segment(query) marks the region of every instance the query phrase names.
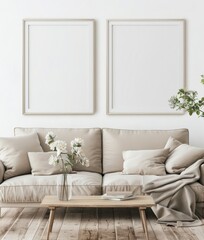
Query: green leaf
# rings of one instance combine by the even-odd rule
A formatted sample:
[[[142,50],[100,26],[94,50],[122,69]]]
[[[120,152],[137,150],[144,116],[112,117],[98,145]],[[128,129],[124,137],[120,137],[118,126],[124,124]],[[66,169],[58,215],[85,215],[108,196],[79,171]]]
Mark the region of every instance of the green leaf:
[[[183,89],[179,89],[180,94],[181,93],[185,93],[185,90]]]
[[[195,114],[200,115],[200,111],[199,110],[195,112],[197,113]]]

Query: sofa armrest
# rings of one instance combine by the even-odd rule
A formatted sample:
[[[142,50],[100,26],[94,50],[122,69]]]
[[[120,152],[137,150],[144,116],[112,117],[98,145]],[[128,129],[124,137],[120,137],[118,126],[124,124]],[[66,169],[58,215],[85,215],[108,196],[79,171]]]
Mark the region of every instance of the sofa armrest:
[[[4,177],[5,168],[1,160],[0,161],[0,185],[3,181]]]
[[[204,165],[203,163],[200,167],[200,173],[201,173],[199,181],[203,186],[204,184]]]

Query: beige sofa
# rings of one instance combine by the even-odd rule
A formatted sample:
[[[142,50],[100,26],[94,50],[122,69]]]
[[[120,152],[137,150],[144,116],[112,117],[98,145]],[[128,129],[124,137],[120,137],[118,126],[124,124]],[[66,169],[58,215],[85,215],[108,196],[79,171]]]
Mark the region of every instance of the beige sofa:
[[[189,133],[187,129],[165,130],[130,130],[108,129],[93,128],[85,129],[53,128],[15,128],[15,136],[24,136],[37,131],[40,142],[42,148],[45,152],[49,151],[49,147],[45,143],[45,136],[48,131],[52,131],[56,134],[58,139],[62,139],[69,143],[75,137],[80,137],[84,139],[85,143],[84,150],[86,155],[90,161],[90,167],[88,168],[81,166],[75,166],[74,170],[76,170],[78,174],[70,174],[68,178],[71,178],[73,195],[100,195],[104,193],[108,190],[135,190],[136,193],[141,194],[142,187],[146,182],[163,176],[150,175],[122,174],[123,166],[123,160],[122,151],[127,150],[158,149],[164,148],[169,137],[171,136],[183,143],[189,143]],[[59,175],[39,176],[35,176],[30,173],[16,176],[5,180],[4,175],[6,170],[4,164],[0,160],[0,207],[13,207],[20,206],[24,207],[33,206],[39,207],[41,201],[45,195],[57,195],[57,180]],[[201,166],[202,174],[200,181],[190,185],[196,194],[197,204],[201,206],[204,202],[204,165]]]

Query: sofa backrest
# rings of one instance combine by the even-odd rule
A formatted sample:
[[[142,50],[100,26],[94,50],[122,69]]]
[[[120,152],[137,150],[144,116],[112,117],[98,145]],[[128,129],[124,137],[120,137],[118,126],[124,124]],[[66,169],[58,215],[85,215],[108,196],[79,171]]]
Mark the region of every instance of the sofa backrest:
[[[103,168],[103,173],[114,172],[122,171],[123,167],[123,161],[122,152],[126,150],[134,150],[155,149],[164,148],[165,145],[169,137],[171,136],[183,143],[189,143],[189,133],[187,129],[163,130],[135,130],[113,129],[106,128],[102,130],[102,136],[100,128],[20,128],[18,127],[14,129],[14,133],[16,136],[28,134],[37,131],[41,145],[44,151],[50,151],[49,146],[45,144],[45,138],[46,134],[50,131],[54,132],[57,136],[56,139],[65,140],[68,144],[68,148],[71,140],[77,137],[83,138],[85,143],[84,147],[85,155],[89,158],[90,162],[90,167],[88,168],[77,164],[74,168],[74,170],[95,172],[102,173]],[[103,153],[101,152],[103,147]]]
[[[23,135],[25,135],[36,131],[38,134],[41,145],[44,151],[50,151],[49,146],[45,144],[45,137],[48,132],[51,131],[56,135],[56,139],[63,140],[67,142],[68,149],[70,148],[69,144],[74,138],[79,137],[83,138],[85,143],[83,148],[86,155],[89,159],[90,163],[90,167],[87,168],[87,167],[79,165],[75,165],[73,169],[73,170],[86,171],[96,172],[101,173],[102,171],[102,167],[101,158],[102,154],[101,137],[101,129],[97,128],[75,128],[77,129],[71,128],[20,128],[18,127],[14,129],[14,135],[18,136]]]
[[[164,147],[169,137],[171,136],[183,143],[189,143],[189,133],[187,129],[163,130],[131,130],[109,129],[102,129],[102,135],[103,143],[102,141],[103,149],[103,173],[122,171],[123,167],[123,161],[122,152],[126,150],[135,150],[156,149],[164,148]]]

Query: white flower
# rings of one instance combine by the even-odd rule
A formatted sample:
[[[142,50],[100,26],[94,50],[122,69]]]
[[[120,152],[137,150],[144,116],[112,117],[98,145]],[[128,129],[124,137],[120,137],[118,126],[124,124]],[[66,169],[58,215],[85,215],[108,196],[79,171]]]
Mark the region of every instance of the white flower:
[[[81,147],[84,143],[83,139],[81,138],[75,138],[75,139],[71,141],[71,147]]]
[[[61,140],[57,140],[56,142],[55,140],[55,146],[57,151],[62,153],[66,153],[67,151],[67,143],[66,142]]]
[[[77,143],[81,145],[83,145],[84,140],[81,138],[76,138],[73,140]]]
[[[53,142],[55,137],[54,133],[50,131],[50,133],[49,131],[45,137],[45,143],[48,145]]]
[[[55,151],[58,153],[56,155],[52,155],[49,159],[49,164],[52,165],[56,166],[57,164],[61,164],[61,167],[64,172],[70,172],[74,163],[79,163],[84,166],[88,167],[89,165],[89,161],[86,157],[83,151],[82,146],[84,142],[82,138],[75,138],[75,139],[71,141],[71,150],[69,153],[67,149],[67,144],[65,141],[61,140],[56,140],[55,142],[55,137],[56,137],[53,132],[48,132],[45,138],[45,143],[49,145],[50,149],[50,150]]]
[[[55,141],[54,142],[50,144],[50,149],[53,150],[58,150],[58,149],[62,151],[60,152],[66,152],[67,145],[65,141],[59,140]]]
[[[89,161],[87,157],[86,159],[85,155],[81,160],[81,164],[84,166],[89,167]]]
[[[83,152],[82,147],[73,147],[71,151],[73,152],[71,153],[74,153],[78,155],[83,154]]]
[[[55,166],[58,164],[58,160],[57,156],[51,155],[49,159],[49,164]]]
[[[89,159],[87,158],[85,158],[85,164],[84,162],[85,167],[89,167]]]
[[[49,131],[46,136],[46,137],[49,136],[53,137],[54,139],[55,135],[52,131]]]
[[[59,157],[63,152],[59,149],[57,149],[57,156]]]
[[[50,150],[55,151],[56,149],[56,142],[53,142],[49,144],[50,148]]]

